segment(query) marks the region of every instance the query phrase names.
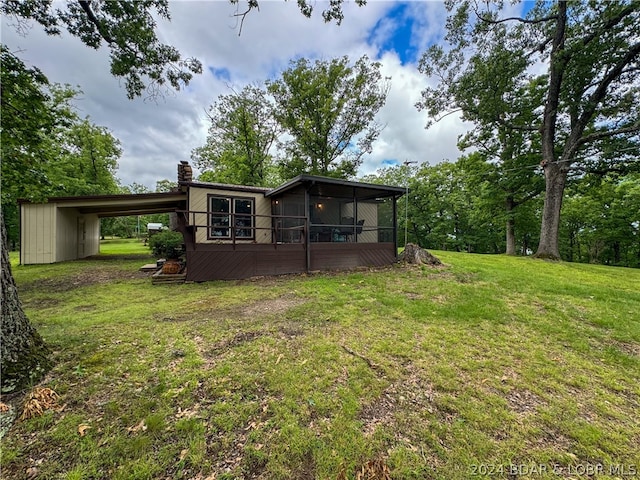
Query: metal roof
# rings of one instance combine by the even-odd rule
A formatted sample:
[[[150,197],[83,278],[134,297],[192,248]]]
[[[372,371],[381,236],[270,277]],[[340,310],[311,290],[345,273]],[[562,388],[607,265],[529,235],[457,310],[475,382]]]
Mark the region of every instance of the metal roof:
[[[81,214],[96,214],[100,217],[107,217],[150,214],[171,212],[184,206],[187,199],[187,194],[182,192],[168,192],[164,193],[125,194],[111,195],[94,195],[70,197],[48,197],[48,203],[55,203],[58,208],[76,208]],[[22,199],[18,202],[22,204],[40,203]]]
[[[368,198],[399,197],[406,193],[406,188],[402,187],[391,186],[358,182],[328,177],[303,174],[266,193],[265,196],[272,197],[284,194],[303,186],[313,194],[332,196],[337,196],[341,193],[360,198]]]

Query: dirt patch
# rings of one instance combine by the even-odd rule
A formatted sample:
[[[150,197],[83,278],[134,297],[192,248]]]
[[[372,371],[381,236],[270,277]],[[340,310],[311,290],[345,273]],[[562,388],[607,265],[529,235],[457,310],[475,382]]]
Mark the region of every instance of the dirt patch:
[[[409,292],[405,293],[406,298],[410,300],[419,300],[424,298],[425,297],[421,294],[416,293],[412,292]]]
[[[520,390],[513,389],[506,397],[506,399],[511,409],[518,414],[523,415],[534,413],[539,406],[544,403],[542,399],[535,394],[526,389]]]
[[[266,334],[265,332],[259,331],[238,332],[234,337],[216,342],[217,343],[211,345],[206,343],[202,337],[196,335],[193,339],[196,348],[199,354],[205,360],[205,368],[211,367],[215,362],[215,358],[230,349],[254,340]]]
[[[280,297],[256,302],[252,304],[245,306],[241,309],[241,314],[246,317],[250,317],[281,314],[294,307],[304,304],[308,300],[301,298],[287,295]]]
[[[626,354],[632,356],[640,357],[640,345],[638,344],[618,341],[614,341],[610,344],[616,348]]]
[[[412,365],[408,365],[408,375],[387,387],[376,400],[363,408],[359,417],[363,424],[363,430],[366,437],[373,434],[378,426],[384,426],[393,425],[395,413],[401,407],[413,410],[426,410],[433,414],[435,410],[434,400],[437,394],[432,384],[421,376]]]
[[[46,297],[44,298],[23,300],[22,303],[23,307],[32,309],[39,310],[50,308],[57,306],[60,302],[60,299],[51,297]]]
[[[293,472],[292,478],[299,480],[305,480],[309,479],[316,478],[316,465],[313,456],[312,452],[307,452],[302,460],[301,465],[297,471]]]
[[[264,332],[256,331],[250,331],[246,332],[241,332],[237,334],[232,338],[217,343],[212,346],[212,352],[222,351],[239,346],[243,344],[254,340],[264,335]]]
[[[295,325],[286,325],[279,328],[279,333],[281,338],[289,340],[293,339],[297,337],[305,334],[305,330],[299,326]]]
[[[60,293],[70,291],[74,289],[97,284],[102,284],[120,280],[126,280],[146,278],[150,275],[145,272],[134,271],[115,269],[91,269],[87,266],[87,271],[80,272],[71,276],[47,278],[24,284],[20,288],[20,292],[45,291],[55,293]]]

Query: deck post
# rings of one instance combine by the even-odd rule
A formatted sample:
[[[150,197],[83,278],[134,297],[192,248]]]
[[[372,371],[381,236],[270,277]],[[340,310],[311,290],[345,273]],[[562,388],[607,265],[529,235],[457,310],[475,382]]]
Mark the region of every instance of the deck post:
[[[310,230],[310,197],[309,193],[310,185],[305,190],[305,198],[304,207],[305,211],[304,215],[305,219],[305,244],[306,268],[306,272],[310,272],[311,262],[311,253],[310,249],[311,245],[310,239],[311,235]]]
[[[394,195],[393,200],[393,237],[394,251],[394,255],[397,259],[398,254],[397,252],[398,248],[397,241],[397,201],[398,197]]]

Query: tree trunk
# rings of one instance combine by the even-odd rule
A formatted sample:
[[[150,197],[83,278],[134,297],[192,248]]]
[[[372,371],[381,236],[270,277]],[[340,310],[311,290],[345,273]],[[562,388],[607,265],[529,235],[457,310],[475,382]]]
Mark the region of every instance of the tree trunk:
[[[506,255],[516,255],[515,223],[515,220],[513,216],[514,204],[513,197],[507,197],[506,202],[506,212],[507,216],[506,227]]]
[[[441,265],[442,263],[439,259],[426,250],[422,248],[418,245],[413,243],[407,243],[404,250],[399,257],[399,261],[407,263],[416,264]]]
[[[14,391],[40,379],[50,366],[48,358],[49,351],[41,337],[31,324],[23,311],[13,276],[9,259],[7,238],[3,215],[0,213],[1,232],[2,238],[1,280],[2,298],[0,332],[1,336],[0,357],[0,366],[2,374],[1,385],[3,392]]]
[[[547,163],[544,169],[546,186],[539,245],[535,257],[556,260],[560,260],[559,247],[559,232],[560,216],[564,191],[567,175],[567,168],[561,167],[556,163]]]

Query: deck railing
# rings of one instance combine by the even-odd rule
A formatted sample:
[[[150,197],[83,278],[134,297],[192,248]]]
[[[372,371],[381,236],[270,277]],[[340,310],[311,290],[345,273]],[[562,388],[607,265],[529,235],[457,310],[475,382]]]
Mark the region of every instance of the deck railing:
[[[393,242],[394,227],[360,225],[356,224],[330,224],[308,223],[308,219],[303,216],[279,215],[265,215],[242,213],[210,212],[203,211],[181,210],[176,212],[183,217],[184,225],[193,229],[194,242],[198,242],[198,231],[205,229],[207,242],[216,241],[233,244],[239,243],[304,244],[308,238],[311,243],[340,242],[363,242],[362,238],[369,238],[363,243],[380,243]],[[259,234],[266,231],[270,237],[270,241],[266,241]],[[225,221],[213,223],[214,218],[224,219]],[[373,236],[369,234],[375,232]]]
[[[198,240],[198,231],[205,229],[206,233],[205,237],[207,241],[219,241],[223,243],[270,243],[274,244],[285,243],[305,243],[307,227],[307,218],[302,216],[266,215],[243,213],[234,213],[181,210],[175,213],[183,217],[186,226],[193,229],[194,241]],[[271,239],[267,242],[259,240],[261,232],[267,232]],[[225,221],[213,222],[215,218],[225,219]]]

